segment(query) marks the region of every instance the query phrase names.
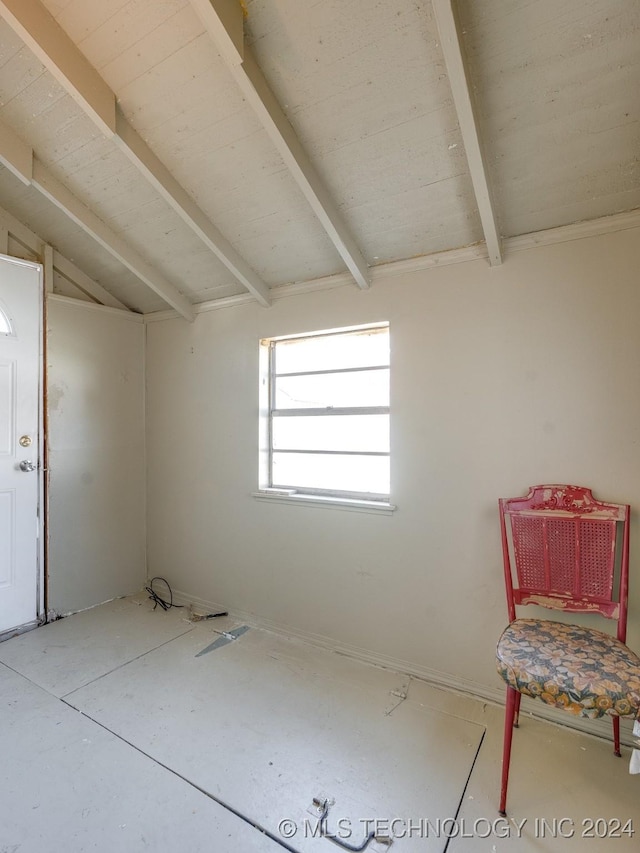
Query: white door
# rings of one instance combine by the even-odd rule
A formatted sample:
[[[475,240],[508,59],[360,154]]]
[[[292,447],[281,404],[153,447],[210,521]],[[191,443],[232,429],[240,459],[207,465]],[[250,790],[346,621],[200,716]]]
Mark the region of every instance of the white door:
[[[37,265],[0,255],[0,633],[36,621],[40,610],[40,559],[38,511],[40,488],[40,404],[41,268]]]

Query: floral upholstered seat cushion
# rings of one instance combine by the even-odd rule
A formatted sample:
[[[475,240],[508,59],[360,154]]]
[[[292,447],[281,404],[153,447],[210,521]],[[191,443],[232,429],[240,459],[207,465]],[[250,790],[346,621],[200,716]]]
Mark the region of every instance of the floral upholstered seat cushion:
[[[546,620],[517,619],[505,629],[497,645],[497,668],[504,681],[522,694],[540,698],[548,704],[565,709],[577,715],[594,719],[607,715],[639,717],[640,711],[640,658],[616,638],[593,629]]]

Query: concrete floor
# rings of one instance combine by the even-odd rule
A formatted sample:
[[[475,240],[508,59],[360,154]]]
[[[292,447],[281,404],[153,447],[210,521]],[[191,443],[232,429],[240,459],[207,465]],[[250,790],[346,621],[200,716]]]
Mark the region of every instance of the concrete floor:
[[[628,749],[623,760],[615,759],[608,743],[532,718],[525,712],[514,742],[508,821],[497,816],[503,709],[254,628],[229,643],[199,656],[221,633],[239,627],[230,619],[190,623],[185,610],[160,611],[141,595],[100,606],[0,644],[0,853],[101,851],[217,853],[339,850],[325,838],[314,837],[318,822],[312,799],[321,795],[331,800],[327,828],[354,846],[373,828],[381,836],[366,847],[374,853],[387,850],[383,836],[393,837],[393,851],[473,851],[636,850],[640,828],[640,778],[628,775]]]

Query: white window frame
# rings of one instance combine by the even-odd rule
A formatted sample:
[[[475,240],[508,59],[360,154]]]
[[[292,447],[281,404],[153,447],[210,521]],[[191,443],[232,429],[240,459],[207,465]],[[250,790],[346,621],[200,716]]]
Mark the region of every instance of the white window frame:
[[[340,490],[274,486],[272,482],[272,459],[273,453],[272,426],[274,417],[316,416],[321,417],[336,415],[381,414],[390,416],[390,406],[364,407],[359,406],[328,409],[313,409],[307,408],[279,410],[275,408],[275,379],[274,352],[278,342],[341,335],[369,330],[389,329],[389,322],[379,322],[366,325],[332,329],[264,339],[260,341],[260,447],[259,490],[254,493],[254,497],[268,500],[353,509],[361,511],[376,511],[391,512],[396,508],[389,502],[390,496]],[[304,371],[281,374],[295,376],[361,372],[391,367],[387,364],[357,368],[343,368],[315,371]],[[343,451],[349,455],[366,456],[390,456],[390,452],[355,451],[351,452]],[[342,451],[306,451],[330,455],[341,455]]]

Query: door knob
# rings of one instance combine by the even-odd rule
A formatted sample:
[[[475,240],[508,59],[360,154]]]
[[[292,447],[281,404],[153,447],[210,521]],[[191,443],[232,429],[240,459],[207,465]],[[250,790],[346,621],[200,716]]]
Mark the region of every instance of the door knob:
[[[19,465],[21,471],[26,472],[32,472],[36,470],[36,465],[32,462],[28,460],[23,460]]]

